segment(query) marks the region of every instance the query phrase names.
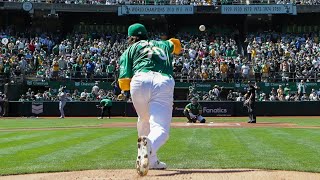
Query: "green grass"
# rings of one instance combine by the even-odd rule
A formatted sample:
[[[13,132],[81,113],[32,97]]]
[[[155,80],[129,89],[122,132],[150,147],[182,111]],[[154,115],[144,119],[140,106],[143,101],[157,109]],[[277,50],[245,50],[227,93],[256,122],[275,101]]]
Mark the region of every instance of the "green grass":
[[[73,119],[16,119],[0,120],[0,129],[11,129],[11,131],[0,131],[0,175],[61,171],[83,170],[88,169],[110,169],[133,168],[136,156],[136,142],[137,133],[135,128],[81,128],[80,126],[91,126],[113,122],[135,122],[135,118],[123,118],[100,120],[92,118]],[[319,154],[320,148],[320,129],[262,128],[188,128],[171,128],[169,141],[159,150],[159,158],[168,164],[170,168],[188,168],[192,169],[203,168],[253,168],[320,172],[320,158]],[[260,121],[269,122],[289,122],[301,125],[320,125],[320,118],[307,118],[303,119],[295,118],[259,118]],[[73,129],[43,130],[33,130],[23,131],[13,128],[43,128],[45,127],[78,127]],[[234,122],[245,121],[247,118],[210,118],[209,121],[222,122]],[[173,121],[186,121],[182,118],[178,118]]]

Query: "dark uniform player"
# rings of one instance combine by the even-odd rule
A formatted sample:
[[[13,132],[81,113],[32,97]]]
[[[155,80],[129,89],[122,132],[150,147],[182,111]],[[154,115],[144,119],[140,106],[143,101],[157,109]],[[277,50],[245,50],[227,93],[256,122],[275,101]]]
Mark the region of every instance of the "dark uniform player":
[[[201,116],[202,112],[202,106],[198,103],[197,98],[192,98],[191,103],[187,104],[184,110],[184,114],[187,118],[188,119],[188,123],[196,123],[197,119],[200,123],[204,123],[207,121]]]
[[[97,106],[100,108],[101,108],[101,114],[99,118],[99,119],[103,119],[105,112],[108,111],[109,120],[111,117],[111,112],[112,102],[111,100],[106,98],[107,99],[103,99],[100,101],[100,105]]]
[[[248,110],[249,119],[248,123],[256,123],[256,119],[255,106],[255,95],[257,88],[254,84],[250,83],[249,84],[249,88],[246,95],[246,99],[244,103],[245,107],[246,106]]]

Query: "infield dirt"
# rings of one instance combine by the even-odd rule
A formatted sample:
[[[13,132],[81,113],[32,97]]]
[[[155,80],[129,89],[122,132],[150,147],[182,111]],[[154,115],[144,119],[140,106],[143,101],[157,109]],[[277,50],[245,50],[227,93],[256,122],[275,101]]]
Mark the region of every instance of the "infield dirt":
[[[72,172],[50,173],[33,174],[25,175],[18,175],[12,176],[0,177],[1,180],[135,180],[133,179],[140,180],[190,180],[209,180],[213,179],[222,180],[237,180],[241,179],[250,180],[303,180],[313,180],[320,179],[320,173],[295,172],[293,171],[271,171],[267,170],[247,169],[200,169],[187,169],[189,170],[183,169],[185,170],[170,170],[158,171],[150,170],[147,176],[143,177],[139,177],[134,170],[96,170],[80,171]]]

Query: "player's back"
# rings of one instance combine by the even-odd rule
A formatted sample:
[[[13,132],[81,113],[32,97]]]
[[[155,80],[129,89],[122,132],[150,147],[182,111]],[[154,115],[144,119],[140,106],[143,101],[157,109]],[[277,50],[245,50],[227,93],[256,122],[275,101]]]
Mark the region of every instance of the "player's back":
[[[168,41],[142,40],[131,46],[133,62],[133,71],[134,73],[138,72],[142,70],[148,70],[162,73],[171,75],[173,74],[172,59],[173,44]]]

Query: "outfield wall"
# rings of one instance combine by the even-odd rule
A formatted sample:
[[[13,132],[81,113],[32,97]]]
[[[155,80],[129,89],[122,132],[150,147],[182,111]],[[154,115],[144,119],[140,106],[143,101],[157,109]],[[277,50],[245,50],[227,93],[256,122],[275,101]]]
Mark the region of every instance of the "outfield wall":
[[[258,116],[320,116],[320,112],[319,108],[320,102],[256,102],[256,112]],[[8,115],[12,117],[27,116],[59,116],[59,102],[21,102],[11,101],[8,105]],[[226,116],[246,116],[247,114],[246,108],[244,108],[242,102],[200,102],[203,108],[203,114],[205,117]],[[101,111],[96,106],[99,102],[68,102],[65,108],[65,115],[68,116],[80,117],[82,116],[86,117],[90,116],[97,117]],[[126,116],[133,117],[137,115],[131,102],[113,102],[112,112],[113,116]],[[175,101],[173,108],[173,116],[178,117],[183,115],[183,110],[185,106],[190,101]]]

